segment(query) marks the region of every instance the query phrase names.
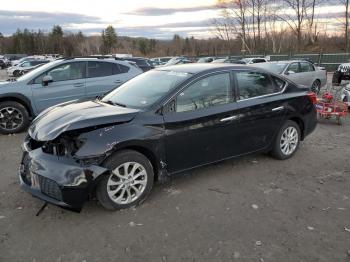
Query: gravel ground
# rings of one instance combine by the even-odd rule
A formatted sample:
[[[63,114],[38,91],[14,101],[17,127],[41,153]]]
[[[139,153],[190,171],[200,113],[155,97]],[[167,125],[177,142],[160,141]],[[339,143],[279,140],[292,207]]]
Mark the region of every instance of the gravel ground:
[[[34,216],[43,203],[20,190],[17,174],[21,153],[20,146],[25,134],[0,137],[0,261],[70,261],[153,261],[266,261],[308,261],[350,261],[350,138],[350,119],[346,118],[342,127],[331,121],[321,121],[315,132],[304,141],[296,155],[288,161],[277,161],[266,155],[260,154],[239,158],[197,169],[190,173],[175,177],[165,185],[156,185],[149,199],[141,206],[118,212],[106,212],[95,200],[88,202],[80,214],[68,211],[49,205],[39,217]]]

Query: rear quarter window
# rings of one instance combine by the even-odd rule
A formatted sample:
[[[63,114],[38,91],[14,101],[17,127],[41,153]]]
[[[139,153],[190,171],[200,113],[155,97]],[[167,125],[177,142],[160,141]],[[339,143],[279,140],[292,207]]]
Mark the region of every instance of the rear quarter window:
[[[287,84],[286,81],[283,80],[275,76],[271,76],[272,80],[276,87],[275,92],[281,92]]]
[[[120,64],[118,64],[119,66],[120,73],[125,73],[129,72],[130,68],[127,66]]]

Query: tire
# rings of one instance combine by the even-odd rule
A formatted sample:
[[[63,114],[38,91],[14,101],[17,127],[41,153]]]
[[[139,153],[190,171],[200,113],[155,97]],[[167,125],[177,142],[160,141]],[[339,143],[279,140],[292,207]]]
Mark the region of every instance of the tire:
[[[109,175],[107,175],[102,178],[97,186],[96,193],[97,198],[103,207],[113,211],[128,208],[132,206],[135,206],[143,202],[147,197],[151,191],[154,181],[154,173],[152,165],[146,156],[136,151],[130,150],[124,150],[114,154],[106,160],[103,166],[114,171]],[[125,166],[127,166],[128,176],[125,176]],[[135,189],[135,186],[139,190],[139,194]],[[133,176],[135,178],[129,178]]]
[[[5,134],[18,133],[24,131],[28,127],[30,122],[29,119],[29,114],[26,108],[21,104],[17,102],[13,101],[8,101],[6,102],[1,102],[0,105],[0,133]]]
[[[19,77],[20,75],[20,71],[19,70],[15,70],[13,73],[14,78],[15,77]]]
[[[341,73],[336,71],[333,75],[332,79],[332,83],[338,85],[340,85],[342,80],[341,75]]]
[[[342,124],[342,120],[340,116],[337,116],[336,119],[338,125],[341,126]]]
[[[318,95],[320,91],[321,87],[321,82],[319,80],[315,80],[312,85],[311,90],[313,92],[317,94]]]
[[[298,149],[300,142],[301,134],[299,125],[296,122],[289,120],[282,126],[275,139],[272,151],[271,152],[272,156],[277,159],[282,160],[288,159],[292,157]],[[285,139],[288,132],[287,130],[293,130],[293,135],[295,130],[297,133],[294,138],[298,140],[292,144],[292,141],[295,141],[294,139],[289,143],[288,141],[287,144],[288,144],[287,147],[291,148],[290,152],[285,152],[289,150],[284,147],[283,149],[282,142],[282,138],[283,140]]]

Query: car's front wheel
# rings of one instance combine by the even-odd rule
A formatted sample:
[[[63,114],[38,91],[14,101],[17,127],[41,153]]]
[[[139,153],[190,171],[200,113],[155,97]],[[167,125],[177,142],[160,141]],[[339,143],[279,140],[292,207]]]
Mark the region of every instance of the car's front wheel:
[[[289,120],[283,125],[283,126],[279,132],[275,140],[273,148],[271,154],[276,158],[282,160],[288,159],[288,158],[292,157],[297,150],[300,142],[300,139],[301,135],[299,126],[296,122]]]
[[[19,70],[15,70],[13,73],[14,78],[15,77],[19,77],[20,75],[20,71]]]
[[[28,127],[30,121],[29,119],[29,115],[27,109],[21,104],[17,102],[11,101],[7,101],[9,102],[1,102],[0,105],[0,133],[7,134],[16,133],[20,132],[24,130]]]
[[[110,210],[115,210],[127,208],[141,203],[149,194],[153,186],[154,178],[154,173],[152,165],[146,156],[136,151],[130,150],[125,150],[117,153],[108,158],[104,164],[104,166],[112,171],[110,175],[103,177],[97,187],[97,197],[102,206]]]

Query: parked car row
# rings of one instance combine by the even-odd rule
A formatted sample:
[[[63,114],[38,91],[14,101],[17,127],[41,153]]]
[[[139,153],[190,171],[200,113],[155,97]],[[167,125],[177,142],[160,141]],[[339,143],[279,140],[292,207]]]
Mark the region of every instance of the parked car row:
[[[264,58],[246,58],[239,60],[231,58],[226,58],[216,59],[216,60],[211,57],[205,57],[198,60],[199,63],[219,63],[236,64],[240,64],[252,66],[262,68],[268,71],[272,72],[276,74],[282,75],[298,84],[303,85],[311,90],[317,94],[319,93],[321,88],[327,83],[327,77],[326,70],[322,67],[318,67],[314,65],[311,62],[304,59],[296,60],[281,61],[271,62]],[[342,78],[346,79],[350,79],[350,74],[348,74],[349,71],[343,69],[346,68],[350,68],[350,66],[344,66],[338,74],[336,73],[334,78],[340,79]]]
[[[4,56],[0,55],[0,69],[4,69],[10,66],[11,66],[11,60],[10,60]]]
[[[43,60],[37,59],[33,60],[29,59],[31,60],[25,60],[14,65],[8,68],[7,67],[7,72],[8,76],[18,77],[26,73],[35,68],[39,65],[45,64],[51,61],[49,60]]]

